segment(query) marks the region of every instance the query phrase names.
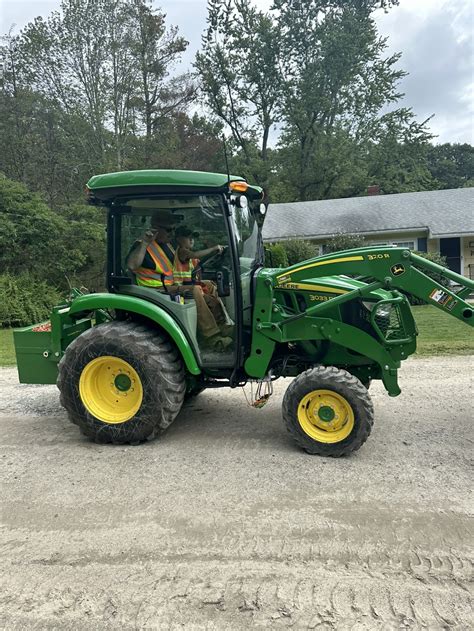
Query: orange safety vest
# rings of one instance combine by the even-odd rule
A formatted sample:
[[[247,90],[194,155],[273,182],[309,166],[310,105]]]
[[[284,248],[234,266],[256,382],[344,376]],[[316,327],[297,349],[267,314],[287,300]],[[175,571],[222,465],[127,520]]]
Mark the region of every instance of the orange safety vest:
[[[135,272],[137,283],[138,285],[159,288],[163,288],[163,279],[166,286],[174,284],[173,265],[164,251],[157,242],[154,242],[147,247],[147,251],[151,257],[155,265],[155,270],[143,267],[138,268]],[[174,255],[173,249],[168,243],[168,246]]]
[[[180,261],[177,252],[175,256],[174,267],[174,278],[176,283],[182,285],[193,285],[192,272],[199,262],[199,259],[190,259],[183,263]]]

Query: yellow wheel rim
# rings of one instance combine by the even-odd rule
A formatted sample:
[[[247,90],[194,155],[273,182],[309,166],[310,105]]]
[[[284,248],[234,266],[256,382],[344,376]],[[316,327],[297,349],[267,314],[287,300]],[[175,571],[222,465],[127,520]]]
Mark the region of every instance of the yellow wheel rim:
[[[348,401],[341,395],[331,390],[314,390],[303,397],[299,404],[297,414],[299,423],[303,431],[314,440],[323,443],[336,443],[342,441],[349,436],[354,426],[354,412]]]
[[[109,424],[118,424],[130,420],[138,411],[141,405],[143,397],[143,390],[141,381],[137,373],[129,363],[119,358],[111,356],[100,356],[88,363],[82,371],[79,382],[79,391],[81,400],[88,412],[98,419]]]

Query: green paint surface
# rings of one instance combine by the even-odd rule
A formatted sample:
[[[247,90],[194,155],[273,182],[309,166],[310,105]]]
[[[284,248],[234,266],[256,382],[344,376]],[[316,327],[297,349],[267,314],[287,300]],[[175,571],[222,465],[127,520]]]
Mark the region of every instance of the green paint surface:
[[[114,384],[115,382],[115,387],[120,391],[125,392],[129,390],[131,386],[131,381],[128,375],[123,374],[119,374],[115,379]]]
[[[330,422],[334,419],[335,415],[334,411],[331,407],[327,406],[323,406],[318,410],[318,415],[321,420],[325,422]]]
[[[157,186],[176,187],[203,188],[211,188],[222,189],[227,187],[229,177],[225,174],[194,171],[178,170],[142,170],[110,173],[97,175],[93,176],[87,183],[88,188],[92,190],[121,187]],[[246,179],[241,177],[232,175],[230,177],[231,181],[241,181]],[[261,193],[262,189],[253,185],[251,188],[253,192]]]
[[[78,297],[72,303],[69,311],[70,315],[102,309],[117,309],[142,315],[155,322],[167,332],[175,343],[182,356],[184,362],[188,371],[194,375],[200,374],[200,369],[192,349],[188,341],[181,328],[171,316],[162,309],[145,300],[125,295],[105,293],[89,294]]]

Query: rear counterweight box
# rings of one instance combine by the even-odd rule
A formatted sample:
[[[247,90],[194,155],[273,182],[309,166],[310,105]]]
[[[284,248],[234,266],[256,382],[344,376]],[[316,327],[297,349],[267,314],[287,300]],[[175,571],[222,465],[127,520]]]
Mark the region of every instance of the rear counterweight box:
[[[93,322],[89,317],[75,321],[68,317],[68,308],[54,308],[51,318],[51,322],[46,322],[14,330],[13,332],[18,371],[20,383],[37,384],[56,384],[58,371],[57,366],[68,345],[77,337],[92,326]]]
[[[18,371],[20,383],[41,384],[55,384],[57,377],[57,363],[60,359],[51,357],[52,352],[51,347],[51,330],[34,330],[47,325],[47,323],[37,324],[19,329],[15,329],[13,332]]]

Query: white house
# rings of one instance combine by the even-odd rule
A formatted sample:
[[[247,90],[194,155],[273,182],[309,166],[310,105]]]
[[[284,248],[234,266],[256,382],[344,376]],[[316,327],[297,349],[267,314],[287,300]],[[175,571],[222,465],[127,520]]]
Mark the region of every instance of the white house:
[[[270,204],[263,230],[264,242],[274,242],[297,238],[313,241],[323,247],[328,238],[338,233],[360,234],[364,236],[368,244],[394,244],[425,252],[438,252],[447,258],[448,267],[474,280],[474,188],[467,188],[372,196],[303,202]]]

